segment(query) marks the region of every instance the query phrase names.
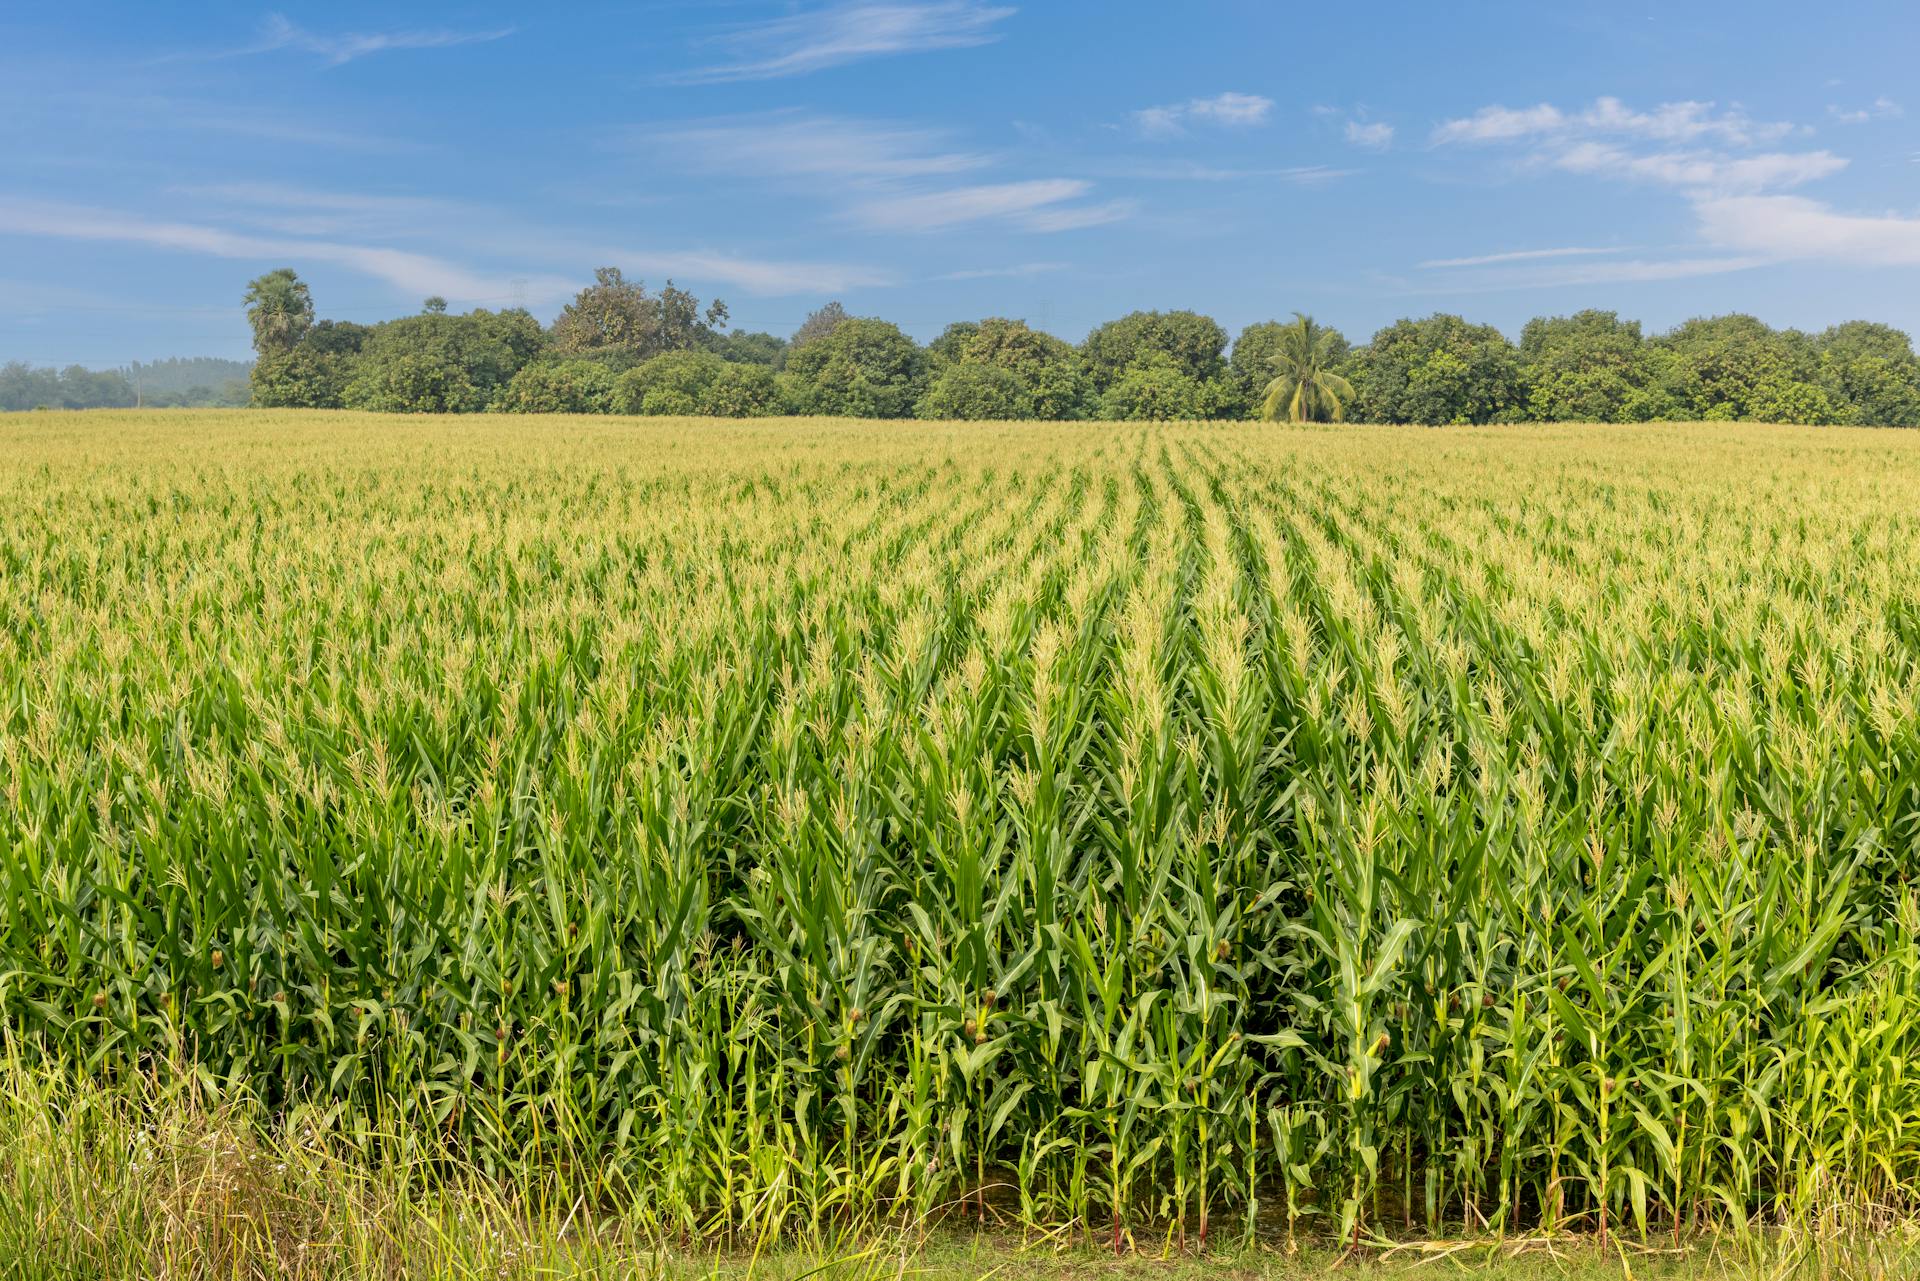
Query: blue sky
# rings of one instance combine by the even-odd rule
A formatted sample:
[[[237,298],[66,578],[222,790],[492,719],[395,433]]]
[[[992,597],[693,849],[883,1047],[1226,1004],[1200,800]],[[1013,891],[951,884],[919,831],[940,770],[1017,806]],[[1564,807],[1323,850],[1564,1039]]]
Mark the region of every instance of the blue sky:
[[[1302,309],[1361,339],[1397,317],[1451,309],[1515,332],[1528,316],[1607,306],[1661,328],[1693,315],[1738,310],[1809,329],[1860,316],[1920,330],[1920,91],[1910,91],[1920,6],[1895,2],[1587,4],[1510,0],[1319,5],[1232,0],[890,0],[322,6],[14,0],[0,8],[0,359],[92,363],[247,351],[238,298],[252,274],[287,264],[311,281],[321,315],[368,321],[411,311],[434,292],[461,308],[525,303],[545,319],[601,264],[728,300],[737,326],[785,333],[829,297],[930,339],[950,319],[1018,315],[1070,338],[1134,308],[1194,307],[1238,327]]]

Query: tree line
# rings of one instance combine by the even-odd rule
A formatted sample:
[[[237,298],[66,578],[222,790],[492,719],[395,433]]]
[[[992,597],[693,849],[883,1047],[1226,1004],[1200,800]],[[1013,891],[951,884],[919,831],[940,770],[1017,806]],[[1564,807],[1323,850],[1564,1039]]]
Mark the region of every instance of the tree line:
[[[369,325],[316,319],[309,287],[285,268],[252,281],[246,299],[257,357],[250,380],[253,404],[411,412],[545,412],[745,416],[793,413],[881,418],[1182,420],[1256,417],[1431,424],[1549,421],[1749,420],[1809,424],[1920,426],[1920,362],[1906,333],[1883,324],[1855,320],[1815,333],[1775,329],[1746,314],[1694,319],[1655,336],[1608,310],[1528,321],[1517,344],[1496,328],[1446,314],[1396,321],[1359,346],[1307,317],[1249,325],[1233,338],[1212,318],[1192,311],[1139,311],[1097,327],[1077,346],[1012,318],[956,322],[924,347],[884,319],[851,316],[837,301],[818,309],[790,337],[728,329],[725,303],[705,305],[670,282],[657,293],[604,267],[547,328],[523,309],[450,314],[443,299],[428,298],[420,314]]]
[[[245,406],[250,400],[249,363],[215,358],[174,358],[147,363],[137,362],[110,370],[92,370],[76,364],[59,369],[12,362],[0,366],[0,411],[107,408]]]

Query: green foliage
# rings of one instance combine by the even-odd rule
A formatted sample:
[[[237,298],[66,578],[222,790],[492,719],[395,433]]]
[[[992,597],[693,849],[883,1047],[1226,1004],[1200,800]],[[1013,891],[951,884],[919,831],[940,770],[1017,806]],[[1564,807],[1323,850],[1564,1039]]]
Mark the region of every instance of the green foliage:
[[[77,409],[132,407],[136,402],[135,388],[118,371],[91,371],[77,365],[60,370],[33,367],[23,362],[12,362],[0,367],[0,411],[16,411],[40,408]]]
[[[250,374],[252,404],[264,407],[339,408],[345,405],[347,388],[357,370],[359,357],[374,329],[353,323],[324,320],[312,326],[292,350],[263,354],[256,360]]]
[[[1248,325],[1233,344],[1229,362],[1229,373],[1243,416],[1258,417],[1267,387],[1274,376],[1274,359],[1280,352],[1282,337],[1289,327],[1276,320]],[[1351,346],[1338,330],[1327,328],[1321,331],[1328,335],[1327,367],[1337,372],[1348,361]]]
[[[615,376],[602,362],[576,359],[552,362],[537,362],[520,369],[495,397],[491,406],[494,411],[513,413],[560,413],[581,414],[610,412],[614,400]]]
[[[1277,417],[1428,424],[1545,421],[1763,420],[1789,423],[1920,426],[1920,364],[1906,335],[1887,326],[1853,321],[1812,337],[1740,315],[1693,321],[1652,339],[1610,311],[1530,320],[1517,349],[1498,331],[1448,314],[1395,322],[1360,349],[1308,321],[1250,324],[1225,359],[1226,334],[1213,320],[1192,312],[1136,312],[1094,329],[1077,349],[1020,321],[997,318],[951,324],[924,350],[883,320],[852,320],[837,301],[814,311],[788,344],[767,333],[722,332],[723,303],[701,312],[696,298],[670,284],[657,296],[608,267],[556,319],[549,344],[523,312],[503,340],[480,317],[450,317],[439,310],[374,327],[313,321],[312,298],[294,273],[282,269],[251,282],[248,313],[261,354],[251,373],[253,403],[263,406],[388,408],[416,412],[484,407],[542,350],[621,373],[665,354],[699,355],[779,374],[720,373],[708,361],[675,362],[628,383],[624,412],[740,416],[787,412],[853,416],[962,415],[1052,420],[1081,418],[1240,418],[1270,410]],[[80,371],[67,378],[19,366],[0,376],[0,405],[124,404],[122,389]],[[233,400],[211,384],[149,401]],[[593,403],[555,387],[517,403]]]
[[[1819,356],[1811,340],[1794,331],[1775,331],[1754,317],[1735,314],[1686,322],[1655,341],[1668,358],[1662,369],[1679,416],[1710,421],[1746,420],[1797,423],[1830,423],[1838,420],[1841,412],[1818,382]]]
[[[791,347],[784,370],[791,402],[799,413],[871,418],[908,418],[930,380],[928,355],[894,325],[877,319],[858,318],[842,321],[824,336]]]
[[[480,309],[465,315],[425,314],[398,319],[376,326],[367,336],[342,399],[348,408],[408,413],[477,412],[486,409],[498,392],[545,348],[545,335],[536,321],[524,310],[513,309],[496,313]]]
[[[1348,345],[1340,332],[1319,325],[1302,313],[1295,313],[1295,322],[1281,327],[1273,339],[1274,349],[1268,360],[1272,378],[1261,387],[1261,417],[1266,421],[1313,422],[1342,422],[1356,395],[1350,382],[1333,368],[1347,355]]]
[[[1228,340],[1225,330],[1211,318],[1189,311],[1156,312],[1139,311],[1100,326],[1089,333],[1081,348],[1090,381],[1097,392],[1104,393],[1138,364],[1158,365],[1155,356],[1165,356],[1177,371],[1197,385],[1221,378],[1225,371],[1224,353]]]
[[[1376,333],[1370,344],[1353,352],[1346,372],[1358,396],[1352,417],[1360,421],[1419,424],[1486,423],[1516,418],[1525,402],[1518,355],[1511,343],[1493,326],[1474,325],[1455,315],[1439,314],[1417,320],[1402,320]]]
[[[708,383],[700,401],[700,413],[717,417],[739,418],[768,416],[782,413],[784,408],[776,375],[770,367],[756,363],[729,362]]]
[[[1202,419],[1229,416],[1237,402],[1234,386],[1224,376],[1198,381],[1173,357],[1161,351],[1150,351],[1132,364],[1096,398],[1096,417],[1116,421],[1161,421]]]
[[[1643,339],[1638,322],[1620,320],[1612,311],[1587,310],[1568,317],[1537,318],[1528,322],[1521,335],[1520,358],[1527,390],[1527,416],[1540,421],[1615,422],[1643,420],[1668,416],[1654,411],[1657,363]]]
[[[709,341],[707,348],[728,361],[777,368],[783,363],[787,342],[769,333],[736,330],[722,336],[717,336]]]
[[[261,356],[290,352],[300,341],[314,321],[314,307],[309,288],[291,268],[281,268],[263,275],[250,282],[244,298],[256,353]]]
[[[970,321],[951,322],[927,347],[927,352],[936,372],[961,359],[969,343],[979,334],[981,327],[979,323]]]
[[[595,283],[581,290],[556,319],[552,327],[552,347],[559,356],[598,359],[615,369],[627,369],[658,354],[674,351],[690,351],[712,346],[727,315],[725,303],[715,300],[702,315],[697,298],[669,282],[657,296],[649,293],[642,282],[626,280],[618,267],[602,267],[595,271]]]
[[[636,415],[742,417],[761,416],[781,412],[780,393],[774,372],[767,366],[726,361],[710,352],[680,352],[664,354],[620,375],[615,382],[611,402],[613,412]]]
[[[930,393],[920,401],[920,416],[938,418],[966,418],[965,405],[976,405],[983,411],[978,417],[1061,420],[1084,417],[1089,391],[1077,351],[1068,343],[1015,319],[994,318],[950,325],[929,351],[936,374]]]
[[[726,362],[710,352],[675,352],[661,355],[621,374],[616,381],[612,401],[613,412],[634,415],[665,416],[688,416],[700,413],[700,406],[710,386],[726,367]]]
[[[1837,414],[1836,421],[1863,426],[1920,426],[1920,366],[1908,335],[1889,326],[1857,320],[1829,328],[1814,341],[1819,353],[1819,383]]]
[[[951,363],[938,374],[917,406],[916,416],[927,419],[969,420],[973,421],[1030,419],[1021,380],[1012,371],[993,365],[969,363]]]
[[[836,300],[827,303],[809,314],[792,336],[789,345],[789,352],[799,349],[827,336],[851,318],[841,303]]]

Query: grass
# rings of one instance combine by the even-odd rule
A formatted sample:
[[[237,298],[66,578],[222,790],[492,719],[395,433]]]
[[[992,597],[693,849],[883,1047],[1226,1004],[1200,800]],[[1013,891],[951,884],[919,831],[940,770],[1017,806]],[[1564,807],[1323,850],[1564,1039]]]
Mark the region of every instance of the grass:
[[[139,1267],[95,1241],[174,1241],[148,1271],[230,1276],[332,1241],[312,1275],[524,1271],[590,1225],[604,1265],[773,1258],[898,1237],[937,1263],[957,1232],[1050,1245],[1079,1268],[1101,1251],[1292,1269],[1300,1258],[1453,1261],[1538,1241],[1513,1267],[1788,1267],[1893,1267],[1920,1174],[1920,906],[1909,883],[1920,827],[1920,443],[1907,433],[1730,426],[1384,429],[409,419],[243,411],[17,416],[0,425],[0,1003],[11,1061],[5,1232],[19,1268],[119,1276]],[[1405,1242],[1476,1243],[1448,1259]]]

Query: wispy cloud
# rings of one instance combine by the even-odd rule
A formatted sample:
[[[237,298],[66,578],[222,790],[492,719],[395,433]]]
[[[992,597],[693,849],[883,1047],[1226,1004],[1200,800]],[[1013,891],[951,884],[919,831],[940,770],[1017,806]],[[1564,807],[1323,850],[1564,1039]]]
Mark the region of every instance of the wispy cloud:
[[[786,112],[703,121],[645,131],[644,144],[666,149],[692,168],[750,177],[795,176],[843,179],[893,179],[955,174],[990,164],[988,156],[953,148],[944,132],[899,124]]]
[[[229,259],[310,261],[336,264],[421,296],[436,294],[464,301],[497,299],[523,292],[530,301],[550,301],[571,292],[572,282],[555,276],[505,278],[481,274],[439,257],[391,248],[323,240],[264,237],[204,224],[163,221],[103,209],[0,197],[0,233],[72,240],[126,243]]]
[[[1860,124],[1878,120],[1897,119],[1904,115],[1902,105],[1882,95],[1866,108],[1845,109],[1835,105],[1829,105],[1827,109],[1830,116],[1838,122],[1848,124]]]
[[[437,294],[462,303],[524,302],[536,306],[564,300],[579,287],[579,279],[549,272],[492,272],[475,270],[438,255],[330,239],[260,235],[202,222],[166,221],[106,209],[0,196],[0,235],[142,245],[156,249],[252,262],[261,266],[331,264],[376,279],[417,298]],[[895,283],[890,273],[854,264],[760,259],[713,250],[670,251],[599,248],[577,248],[597,262],[618,262],[633,270],[731,286],[764,295],[815,294]],[[539,244],[524,255],[528,259],[551,254],[555,241],[549,236],[532,236]],[[335,203],[350,204],[354,198],[340,195]]]
[[[1003,267],[989,267],[957,270],[934,277],[941,281],[963,281],[984,279],[1025,278],[1067,270],[1069,263],[1047,261],[1016,264]]]
[[[1591,247],[1558,247],[1552,248],[1510,251],[1475,256],[1429,260],[1416,264],[1423,269],[1444,269],[1478,267],[1490,265],[1552,259],[1616,254],[1624,251],[1617,248]]]
[[[774,296],[833,294],[864,287],[885,287],[899,282],[892,273],[870,267],[846,263],[766,260],[720,252],[696,251],[665,253],[654,251],[613,250],[602,255],[634,271],[731,286],[757,295]]]
[[[1383,150],[1391,145],[1395,132],[1393,125],[1382,122],[1364,122],[1356,120],[1348,120],[1343,131],[1347,141],[1355,145],[1371,149]]]
[[[759,181],[776,180],[840,206],[851,221],[870,230],[913,233],[977,223],[995,223],[1024,232],[1059,232],[1115,221],[1132,211],[1125,202],[1085,203],[1093,184],[1081,178],[1045,177],[1013,181],[942,185],[941,180],[993,167],[996,157],[961,147],[944,131],[896,123],[783,112],[650,129],[638,135],[640,145],[663,152],[691,169]]]
[[[309,30],[276,13],[269,15],[263,25],[261,39],[238,53],[255,54],[289,50],[314,54],[327,66],[338,66],[365,56],[389,51],[430,49],[496,41],[514,33],[513,27],[474,31],[459,31],[444,29],[421,29],[327,35]]]
[[[770,79],[796,76],[879,56],[980,46],[999,39],[998,25],[1015,13],[1014,8],[981,4],[974,0],[895,0],[887,3],[853,2],[818,8],[730,32],[716,39],[732,56],[728,61],[667,76],[669,82],[688,84]]]
[[[1128,207],[1117,203],[1092,206],[1073,204],[1091,190],[1091,183],[1077,179],[1042,179],[954,188],[918,194],[881,197],[858,204],[852,214],[859,223],[878,230],[910,232],[934,231],[982,221],[1006,223],[1027,231],[1056,232],[1097,225],[1124,217]]]
[[[1868,266],[1920,266],[1920,218],[1890,214],[1864,215],[1843,213],[1822,202],[1805,197],[1782,195],[1745,195],[1701,201],[1694,207],[1706,240],[1728,250],[1764,255],[1775,260],[1820,260]]]
[[[1606,97],[1584,112],[1566,113],[1545,104],[1517,111],[1495,106],[1438,127],[1435,142],[1522,145],[1533,163],[1565,172],[1642,182],[1673,189],[1694,214],[1704,254],[1645,260],[1611,259],[1610,251],[1585,249],[1541,250],[1430,261],[1422,266],[1451,268],[1522,267],[1527,285],[1675,279],[1797,261],[1821,261],[1875,267],[1920,267],[1920,217],[1897,213],[1856,214],[1790,191],[1842,172],[1849,160],[1828,150],[1756,151],[1755,146],[1798,132],[1794,125],[1758,125],[1739,111],[1717,112],[1705,103],[1666,104],[1648,113],[1631,110]],[[1524,260],[1542,257],[1607,259],[1541,266]],[[1895,104],[1883,99],[1875,109],[1897,112]]]
[[[1488,265],[1445,275],[1406,289],[1404,293],[1454,295],[1632,283],[1647,283],[1722,275],[1764,267],[1774,260],[1757,255],[1701,255],[1666,258],[1607,259],[1533,262],[1490,256]]]
[[[1329,125],[1337,125],[1346,143],[1367,149],[1384,151],[1390,147],[1396,135],[1395,127],[1389,123],[1370,120],[1370,112],[1363,106],[1352,110],[1327,104],[1321,104],[1311,107],[1311,114]]]
[[[1848,160],[1823,149],[1810,152],[1772,152],[1735,156],[1707,151],[1667,152],[1640,155],[1610,144],[1590,141],[1571,144],[1552,156],[1550,162],[1560,168],[1578,173],[1607,174],[1666,185],[1701,193],[1742,193],[1799,186],[1837,172],[1846,167]]]
[[[1273,100],[1259,95],[1237,92],[1224,92],[1209,98],[1195,98],[1182,103],[1144,108],[1134,112],[1132,118],[1140,132],[1150,137],[1173,137],[1185,133],[1189,124],[1206,124],[1229,128],[1246,128],[1265,124],[1274,106]]]
[[[1646,112],[1629,108],[1617,97],[1602,97],[1583,110],[1569,112],[1547,103],[1516,109],[1500,105],[1487,106],[1469,116],[1443,122],[1433,130],[1432,140],[1436,145],[1501,142],[1573,136],[1621,136],[1668,143],[1706,141],[1741,147],[1781,139],[1798,131],[1793,124],[1756,122],[1738,107],[1719,112],[1712,102],[1686,101],[1661,104]]]
[[[1692,198],[1790,188],[1826,177],[1846,167],[1847,160],[1826,150],[1755,152],[1752,148],[1798,131],[1791,123],[1757,123],[1740,110],[1717,111],[1711,103],[1689,101],[1663,104],[1647,112],[1630,109],[1617,99],[1605,96],[1583,111],[1567,112],[1546,103],[1518,110],[1495,105],[1444,123],[1433,132],[1434,144],[1518,145],[1531,163],[1578,173],[1677,187]]]
[[[1130,162],[1090,167],[1082,171],[1112,177],[1153,181],[1199,182],[1223,182],[1256,179],[1274,179],[1300,186],[1319,186],[1353,175],[1360,170],[1319,165],[1271,167],[1230,167],[1209,165],[1191,161],[1170,160],[1149,162]]]
[[[421,196],[320,190],[300,185],[257,181],[232,181],[223,183],[184,185],[171,189],[181,194],[198,197],[250,224],[298,236],[379,235],[415,235],[444,236],[448,219],[468,212],[457,202]]]

